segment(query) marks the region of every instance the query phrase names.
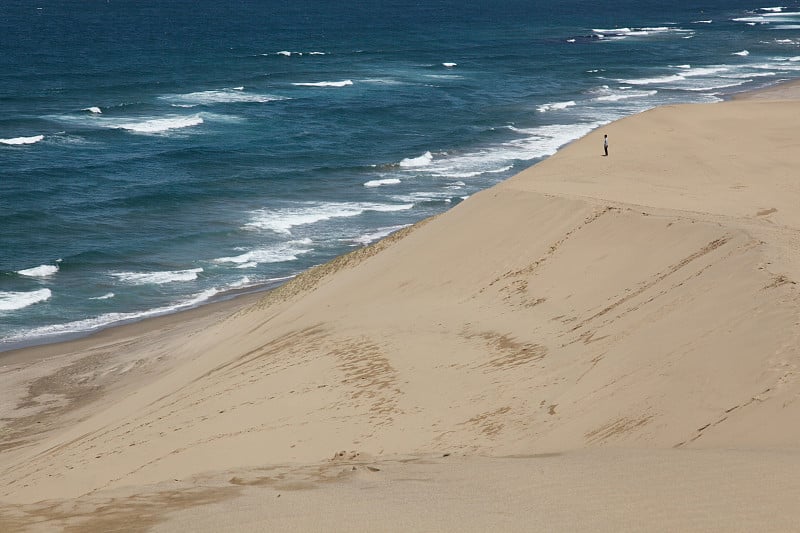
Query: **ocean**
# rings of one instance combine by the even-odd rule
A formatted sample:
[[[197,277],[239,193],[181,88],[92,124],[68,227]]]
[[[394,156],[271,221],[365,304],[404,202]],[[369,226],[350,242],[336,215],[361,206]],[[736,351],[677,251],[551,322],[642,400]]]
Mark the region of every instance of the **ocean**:
[[[0,351],[77,336],[125,322],[165,314],[277,285],[305,270],[451,207],[550,155],[561,146],[609,122],[666,103],[717,102],[734,93],[800,77],[800,4],[795,0],[776,7],[741,1],[714,2],[477,0],[365,1],[346,3],[315,1],[127,1],[83,2],[5,0],[0,9]]]

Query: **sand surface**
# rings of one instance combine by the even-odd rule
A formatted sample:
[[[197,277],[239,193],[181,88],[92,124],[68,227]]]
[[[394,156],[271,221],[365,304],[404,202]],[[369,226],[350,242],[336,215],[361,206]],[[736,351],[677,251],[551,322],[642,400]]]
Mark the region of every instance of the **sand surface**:
[[[562,149],[558,154],[443,214],[313,270],[268,294],[114,329],[87,339],[0,355],[0,531],[219,531],[223,530],[374,531],[623,531],[788,531],[800,524],[800,208],[800,107],[796,85],[729,103],[662,107],[613,123]],[[610,157],[601,157],[603,134],[609,135]]]

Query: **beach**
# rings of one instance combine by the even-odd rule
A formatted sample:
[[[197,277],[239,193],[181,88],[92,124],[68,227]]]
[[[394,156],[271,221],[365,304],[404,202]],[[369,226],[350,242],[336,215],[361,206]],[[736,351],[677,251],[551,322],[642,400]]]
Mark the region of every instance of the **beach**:
[[[796,126],[800,119],[799,86],[787,85],[722,103],[662,106],[609,124],[564,147],[553,156],[435,216],[304,273],[274,291],[110,329],[88,338],[0,354],[0,531],[259,531],[267,529],[307,531],[562,531],[788,531],[800,523],[800,425],[800,294],[800,186]],[[609,138],[609,157],[603,157],[603,135]]]

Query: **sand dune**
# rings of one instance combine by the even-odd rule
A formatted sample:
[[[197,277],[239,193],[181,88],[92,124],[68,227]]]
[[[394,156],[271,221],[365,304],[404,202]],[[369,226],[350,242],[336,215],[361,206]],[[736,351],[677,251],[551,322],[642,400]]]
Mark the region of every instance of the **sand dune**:
[[[763,97],[719,104],[664,107],[616,122],[562,149],[558,154],[443,214],[309,272],[265,296],[115,329],[93,338],[6,355],[1,368],[0,524],[4,529],[157,530],[445,530],[787,530],[800,522],[800,419],[800,210],[800,155],[795,130],[800,120],[800,102]],[[603,133],[610,136],[610,157],[601,157]]]

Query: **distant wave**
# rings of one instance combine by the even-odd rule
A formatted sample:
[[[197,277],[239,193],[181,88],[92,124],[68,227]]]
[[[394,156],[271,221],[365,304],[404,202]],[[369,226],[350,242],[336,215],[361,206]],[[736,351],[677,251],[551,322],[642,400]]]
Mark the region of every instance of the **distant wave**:
[[[623,83],[634,85],[642,85],[665,84],[681,81],[685,80],[690,77],[699,77],[717,75],[731,71],[731,67],[725,66],[717,66],[713,67],[682,68],[681,72],[659,76],[644,78],[617,80]]]
[[[180,282],[193,281],[197,279],[199,273],[203,272],[203,268],[196,268],[187,270],[171,271],[147,272],[114,272],[110,274],[125,283],[136,285],[161,284],[176,282]]]
[[[627,27],[608,29],[592,29],[593,35],[600,40],[607,39],[616,40],[632,37],[663,36],[667,36],[673,34],[680,37],[684,37],[688,34],[694,34],[695,30],[679,28],[679,27],[660,26],[658,27],[653,27],[631,28]]]
[[[0,291],[0,312],[5,311],[12,311],[21,309],[37,303],[45,301],[51,298],[52,294],[50,289],[46,288],[27,292],[12,292]]]
[[[38,143],[44,139],[44,135],[37,135],[33,136],[26,137],[6,138],[0,138],[0,143],[8,145],[26,145]]]
[[[291,83],[295,86],[318,87],[342,87],[349,86],[353,85],[353,81],[348,79],[349,80],[337,81],[308,82],[303,82]]]
[[[112,291],[101,296],[89,298],[91,300],[103,300],[110,299],[115,297],[115,295]]]
[[[235,88],[233,89],[225,89],[194,92],[184,94],[168,95],[160,97],[160,99],[179,105],[190,107],[198,105],[209,105],[223,103],[264,103],[286,99],[286,97],[266,94],[259,94],[244,92],[243,88]]]
[[[181,129],[196,126],[204,123],[203,118],[198,115],[190,116],[178,116],[161,118],[157,118],[134,122],[123,122],[108,126],[114,129],[121,129],[138,133],[160,133],[176,129]]]
[[[592,99],[599,102],[615,102],[639,98],[644,98],[656,95],[659,92],[656,90],[647,90],[647,91],[623,89],[617,90],[612,89],[605,85],[591,91]]]
[[[442,63],[443,66],[449,68],[453,68],[457,66],[457,63],[451,62],[446,62]]]
[[[49,277],[55,274],[59,271],[59,267],[56,265],[40,265],[32,268],[20,270],[16,272],[17,274],[28,277]]]
[[[420,156],[413,158],[407,158],[400,161],[399,166],[405,168],[413,168],[422,167],[428,165],[432,162],[433,156],[429,150]]]
[[[283,243],[270,247],[251,250],[236,256],[222,257],[213,260],[216,263],[231,263],[235,264],[240,268],[252,268],[264,263],[276,263],[297,260],[299,255],[310,253],[313,249],[309,246],[313,243],[309,238],[300,240]]]
[[[543,104],[538,106],[537,108],[539,112],[545,112],[557,110],[562,110],[576,105],[576,101],[567,101],[565,102],[558,102]]]
[[[101,108],[96,106],[91,106],[93,107],[86,108],[82,110],[87,111],[96,114],[102,114],[102,112]]]
[[[774,12],[763,12],[752,16],[740,17],[731,19],[736,22],[744,22],[750,24],[764,24],[797,22],[800,16],[800,12],[792,12],[776,11]]]
[[[344,202],[303,202],[296,206],[290,207],[257,210],[251,213],[250,220],[245,226],[246,229],[272,231],[279,234],[291,234],[291,228],[308,225],[335,218],[343,218],[354,217],[369,211],[384,212],[390,212],[406,210],[413,208],[413,204],[387,204]]]
[[[15,342],[20,340],[94,331],[116,324],[169,314],[181,310],[197,306],[209,300],[219,293],[219,289],[211,288],[174,304],[139,312],[117,313],[108,313],[95,317],[67,323],[34,328],[23,333],[4,338],[3,341]],[[2,293],[0,293],[0,311],[2,308]],[[48,292],[47,296],[49,299],[49,289],[41,289]]]
[[[732,55],[745,56],[749,56],[750,52],[747,50],[744,50],[740,51],[732,53]]]
[[[382,179],[372,180],[368,181],[363,184],[364,187],[372,188],[387,185],[395,185],[401,183],[401,180],[397,178],[388,178]]]
[[[301,52],[295,52],[283,50],[278,52],[273,55],[278,55],[287,57],[296,56],[301,56],[305,55],[316,56],[326,55],[326,53],[321,51]],[[264,54],[267,55],[269,54]]]

